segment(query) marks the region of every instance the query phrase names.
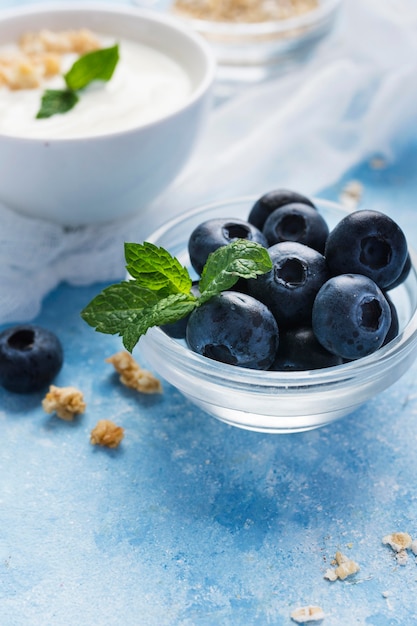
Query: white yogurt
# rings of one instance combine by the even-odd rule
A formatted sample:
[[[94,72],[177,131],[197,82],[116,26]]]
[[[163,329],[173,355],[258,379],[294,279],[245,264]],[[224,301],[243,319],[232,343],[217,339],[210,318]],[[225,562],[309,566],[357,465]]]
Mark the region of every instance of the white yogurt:
[[[79,101],[72,110],[64,114],[58,114],[46,119],[35,119],[40,107],[42,95],[45,89],[64,89],[65,85],[62,75],[68,70],[77,57],[73,55],[65,55],[62,64],[62,74],[44,82],[41,88],[12,91],[5,87],[0,88],[0,134],[18,137],[35,138],[70,138],[102,135],[125,130],[144,125],[176,110],[185,102],[192,90],[191,79],[179,63],[156,49],[128,40],[118,40],[120,58],[111,80],[107,82],[98,81],[79,92]],[[0,48],[0,54],[4,51],[9,50],[11,46]],[[105,41],[106,46],[114,45],[114,42]]]

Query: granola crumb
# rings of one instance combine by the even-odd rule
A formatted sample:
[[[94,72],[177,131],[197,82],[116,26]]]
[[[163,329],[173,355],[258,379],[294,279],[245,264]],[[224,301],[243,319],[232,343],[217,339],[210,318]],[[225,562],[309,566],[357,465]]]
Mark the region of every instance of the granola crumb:
[[[363,185],[359,181],[353,180],[345,185],[340,195],[340,201],[342,205],[349,209],[353,210],[357,208],[362,198],[363,192]]]
[[[382,538],[382,543],[386,545],[390,545],[391,548],[396,552],[400,552],[407,549],[411,547],[412,543],[412,538],[408,533],[402,532],[396,532],[386,536]]]
[[[65,387],[58,387],[51,385],[48,392],[42,402],[42,406],[46,413],[55,413],[60,418],[67,421],[72,421],[75,415],[84,413],[87,404],[84,401],[82,392],[76,388],[71,386]]]
[[[303,607],[299,607],[291,613],[291,619],[296,622],[301,624],[315,621],[319,621],[324,619],[325,615],[321,607],[317,606],[307,606]]]
[[[354,561],[343,554],[339,551],[337,551],[335,557],[335,564],[338,566],[334,569],[330,569],[326,570],[324,577],[325,578],[331,581],[334,581],[338,579],[343,580],[348,577],[358,572],[360,569],[359,565]]]
[[[46,29],[36,32],[29,32],[24,34],[21,38],[19,43],[20,47],[25,53],[30,54],[44,52],[53,52],[61,54],[68,53],[77,53],[82,54],[96,50],[101,47],[98,39],[89,29],[69,30],[56,32]]]
[[[384,158],[379,156],[376,156],[371,159],[369,163],[371,168],[375,170],[381,170],[386,168],[388,164],[387,165],[387,161]]]
[[[41,86],[44,80],[56,75],[61,71],[61,55],[68,53],[82,54],[101,48],[99,40],[89,29],[82,29],[72,31],[52,32],[48,30],[43,30],[37,33],[26,33],[21,37],[17,51],[0,54],[0,86],[7,87],[11,90],[35,89]]]
[[[405,549],[398,552],[397,552],[395,556],[397,561],[400,566],[405,566],[407,563],[408,559],[408,555]]]
[[[130,353],[126,351],[121,351],[107,358],[106,362],[113,364],[114,368],[120,375],[120,382],[126,386],[146,394],[162,393],[162,386],[160,381],[150,372],[144,369],[138,364]]]
[[[92,430],[90,436],[90,443],[93,445],[99,445],[114,448],[118,447],[124,436],[124,429],[121,427],[116,425],[113,421],[107,419],[103,419],[98,421],[96,425]]]

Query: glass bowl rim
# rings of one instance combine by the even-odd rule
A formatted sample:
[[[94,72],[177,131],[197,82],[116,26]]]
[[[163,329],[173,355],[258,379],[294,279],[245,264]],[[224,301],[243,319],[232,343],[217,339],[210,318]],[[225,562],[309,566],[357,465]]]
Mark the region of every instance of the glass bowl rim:
[[[292,388],[322,386],[326,384],[335,384],[360,376],[361,379],[379,377],[401,356],[414,348],[417,343],[417,305],[404,329],[391,341],[372,354],[344,364],[321,369],[298,371],[275,371],[244,368],[212,360],[193,352],[188,348],[169,336],[158,327],[150,328],[142,339],[156,342],[166,355],[167,359],[172,358],[183,370],[192,369],[194,377],[199,371],[205,379],[209,379],[213,382],[217,379],[223,385],[228,386],[245,384],[252,387],[277,388]],[[150,235],[147,241],[158,245],[158,239],[173,227],[188,219],[216,208],[244,203],[253,203],[259,196],[247,195],[200,205],[166,222]],[[338,203],[312,196],[312,202],[333,211],[349,213],[352,212]],[[412,264],[412,269],[417,278],[417,254],[409,248]]]

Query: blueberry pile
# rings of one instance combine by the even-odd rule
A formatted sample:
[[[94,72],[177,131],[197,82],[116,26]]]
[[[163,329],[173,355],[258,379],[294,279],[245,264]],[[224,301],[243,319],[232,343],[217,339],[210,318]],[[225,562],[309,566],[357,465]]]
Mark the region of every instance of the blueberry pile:
[[[406,239],[402,230],[390,217],[377,211],[361,210],[348,214],[331,230],[310,199],[298,193],[287,190],[274,190],[260,197],[250,211],[247,221],[234,218],[212,219],[200,224],[190,235],[188,246],[191,264],[199,275],[209,254],[218,248],[238,239],[256,241],[268,249],[273,266],[270,272],[249,280],[240,279],[232,291],[224,292],[199,306],[179,325],[166,325],[163,330],[172,336],[183,337],[192,350],[211,359],[247,368],[281,370],[302,370],[329,367],[369,355],[394,338],[398,332],[398,317],[388,292],[405,280],[411,267]]]

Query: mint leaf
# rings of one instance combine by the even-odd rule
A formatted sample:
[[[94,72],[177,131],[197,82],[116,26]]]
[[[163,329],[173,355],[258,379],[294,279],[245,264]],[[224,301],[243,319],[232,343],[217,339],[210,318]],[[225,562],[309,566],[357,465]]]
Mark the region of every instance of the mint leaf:
[[[65,113],[73,108],[79,100],[77,94],[70,90],[46,90],[43,95],[41,101],[41,106],[36,116],[37,119],[43,119],[48,118],[56,114],[60,114]]]
[[[125,243],[126,268],[130,275],[135,279],[143,286],[154,291],[159,291],[166,295],[180,293],[189,294],[192,285],[192,281],[187,269],[182,266],[176,258],[171,255],[168,251],[149,242],[144,242],[143,244],[131,243]]]
[[[95,80],[107,81],[111,79],[119,59],[119,48],[117,44],[109,48],[106,48],[87,53],[82,56],[78,59],[64,76],[65,81],[69,90],[77,91],[84,88]]]
[[[218,294],[222,291],[230,289],[237,281],[240,277],[245,279],[254,278],[271,270],[272,268],[272,263],[267,249],[257,243],[243,239],[239,239],[226,246],[219,248],[209,255],[201,276],[199,287],[201,295],[200,302],[202,303],[208,300],[213,296]]]
[[[86,306],[81,313],[82,318],[99,332],[122,335],[124,347],[131,352],[141,337],[151,327],[175,322],[189,314],[198,306],[213,296],[233,286],[239,277],[253,278],[272,269],[272,263],[267,250],[259,244],[241,239],[219,249],[210,255],[203,270],[199,286],[201,295],[198,299],[191,293],[192,281],[187,269],[181,266],[180,262],[167,251],[148,242],[141,244],[125,243],[126,266],[133,279],[109,286],[105,289]]]
[[[140,285],[137,281],[131,280],[112,285],[106,288],[89,303],[81,312],[81,317],[98,331],[107,334],[117,334],[123,337],[123,343],[127,350],[132,351],[139,339],[150,327],[176,321],[191,312],[197,306],[197,300],[192,294],[176,294],[161,298],[159,294]]]

